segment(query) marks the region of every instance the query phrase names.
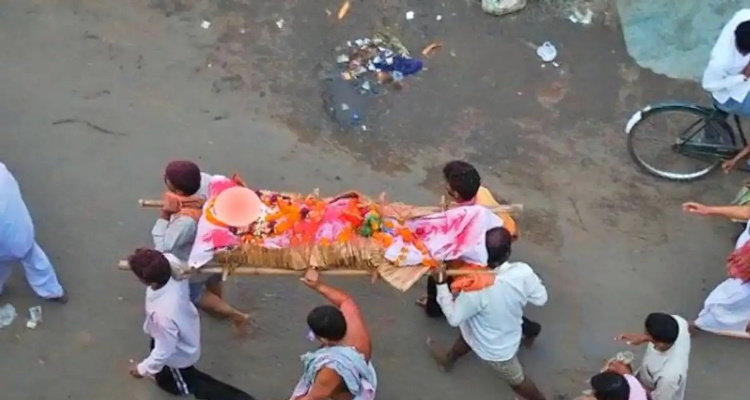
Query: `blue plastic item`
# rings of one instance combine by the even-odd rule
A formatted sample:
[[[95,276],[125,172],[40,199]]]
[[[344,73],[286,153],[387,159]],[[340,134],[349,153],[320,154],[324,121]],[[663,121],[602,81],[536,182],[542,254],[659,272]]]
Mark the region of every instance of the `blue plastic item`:
[[[423,68],[423,64],[421,60],[409,58],[397,55],[397,56],[392,57],[392,63],[383,62],[373,64],[380,70],[390,72],[395,71],[399,72],[404,76],[412,75],[418,72]]]

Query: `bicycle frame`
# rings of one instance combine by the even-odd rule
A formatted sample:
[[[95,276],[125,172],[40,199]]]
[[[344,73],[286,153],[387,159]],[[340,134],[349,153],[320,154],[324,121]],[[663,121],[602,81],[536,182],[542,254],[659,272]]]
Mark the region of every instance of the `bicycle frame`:
[[[705,117],[700,119],[683,131],[679,138],[679,142],[675,144],[674,150],[683,155],[703,159],[713,159],[718,158],[725,159],[730,159],[749,144],[742,128],[739,116],[735,114],[732,116],[737,127],[736,130],[731,127],[727,121],[729,114],[715,108],[710,108],[694,105],[691,107],[706,113]],[[731,140],[731,145],[723,144],[699,143],[690,139],[707,129],[713,129],[717,130],[717,134],[721,136],[726,136]],[[692,130],[695,130],[688,136],[684,135]],[[694,129],[699,126],[701,129]]]

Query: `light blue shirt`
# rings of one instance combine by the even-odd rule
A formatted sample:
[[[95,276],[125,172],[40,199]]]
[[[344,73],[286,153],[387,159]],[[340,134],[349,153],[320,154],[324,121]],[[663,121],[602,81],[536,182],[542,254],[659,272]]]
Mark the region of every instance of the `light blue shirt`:
[[[507,262],[496,269],[496,277],[493,285],[482,290],[459,293],[455,300],[447,284],[438,285],[436,299],[444,313],[449,324],[460,329],[463,338],[475,353],[483,360],[494,362],[508,361],[514,357],[522,341],[522,328],[523,308],[529,302],[537,306],[543,306],[549,297],[541,280],[534,272],[529,265],[521,262]]]
[[[31,217],[22,197],[18,183],[4,164],[0,162],[0,261],[9,261],[21,259],[29,252],[34,243],[34,226]]]

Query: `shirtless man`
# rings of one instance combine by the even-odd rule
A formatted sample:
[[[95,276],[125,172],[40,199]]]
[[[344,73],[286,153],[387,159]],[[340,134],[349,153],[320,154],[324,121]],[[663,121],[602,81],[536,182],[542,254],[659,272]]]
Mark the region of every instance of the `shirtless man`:
[[[310,268],[302,279],[303,283],[327,299],[332,304],[315,307],[308,315],[307,322],[310,331],[307,338],[322,343],[318,350],[303,355],[304,372],[292,395],[292,400],[374,400],[377,383],[377,378],[375,370],[371,363],[372,345],[369,332],[356,303],[346,292],[330,286],[320,281],[318,272]]]

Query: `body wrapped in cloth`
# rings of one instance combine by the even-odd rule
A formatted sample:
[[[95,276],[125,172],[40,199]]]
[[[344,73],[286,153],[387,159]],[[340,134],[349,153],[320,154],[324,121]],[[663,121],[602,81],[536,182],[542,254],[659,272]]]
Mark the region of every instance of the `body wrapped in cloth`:
[[[213,214],[212,201],[206,203],[203,216],[199,222],[196,241],[188,262],[191,268],[199,268],[213,259],[230,270],[240,265],[284,269],[303,270],[310,266],[325,268],[377,270],[388,282],[400,289],[405,290],[430,268],[444,261],[461,259],[473,264],[485,265],[487,257],[484,239],[487,230],[506,225],[503,219],[484,206],[470,204],[442,211],[435,207],[416,207],[398,203],[377,202],[356,192],[351,192],[330,198],[322,198],[316,195],[299,195],[255,190],[262,203],[261,216],[250,226],[238,229],[223,224],[218,216]],[[209,196],[213,199],[228,188],[243,184],[239,179],[214,176],[209,185]],[[410,278],[397,284],[387,278],[389,274],[403,275],[402,271],[409,271]]]

